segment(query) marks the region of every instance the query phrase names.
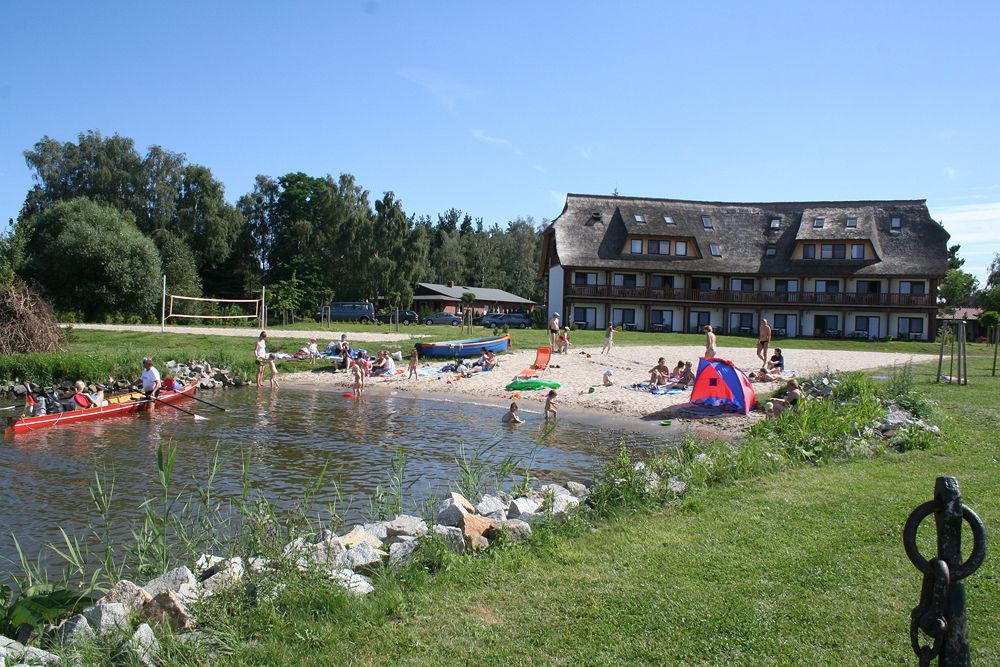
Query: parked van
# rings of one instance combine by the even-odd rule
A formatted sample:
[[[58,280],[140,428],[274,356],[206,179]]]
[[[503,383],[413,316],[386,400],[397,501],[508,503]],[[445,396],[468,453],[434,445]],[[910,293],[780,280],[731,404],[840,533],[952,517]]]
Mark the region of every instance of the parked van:
[[[328,313],[325,313],[323,308],[314,315],[317,322],[322,322],[325,318],[331,321],[355,321],[365,324],[369,323],[375,320],[375,312],[374,305],[369,302],[331,302]]]

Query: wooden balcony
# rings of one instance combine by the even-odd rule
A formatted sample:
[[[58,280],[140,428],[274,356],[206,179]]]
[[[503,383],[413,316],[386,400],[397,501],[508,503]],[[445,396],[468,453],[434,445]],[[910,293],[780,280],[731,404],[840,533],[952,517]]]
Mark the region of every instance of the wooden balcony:
[[[816,292],[713,290],[686,288],[672,288],[630,287],[603,285],[571,285],[567,291],[567,298],[637,300],[663,302],[679,302],[758,306],[773,305],[808,306],[843,306],[933,308],[937,304],[931,295],[891,293],[834,293]]]

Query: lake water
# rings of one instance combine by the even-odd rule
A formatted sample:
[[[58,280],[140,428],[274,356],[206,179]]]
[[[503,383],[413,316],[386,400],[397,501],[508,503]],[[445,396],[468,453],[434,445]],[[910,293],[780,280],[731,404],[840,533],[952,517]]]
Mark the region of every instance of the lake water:
[[[248,389],[198,394],[228,409],[223,413],[190,400],[180,404],[210,419],[202,422],[162,405],[154,412],[68,426],[0,439],[0,573],[9,571],[15,555],[12,533],[29,555],[35,555],[45,543],[60,541],[60,526],[72,534],[81,532],[96,515],[89,493],[96,468],[114,472],[115,491],[112,509],[114,531],[122,543],[142,513],[141,502],[158,491],[156,455],[159,444],[176,446],[175,487],[203,483],[216,445],[224,458],[214,485],[218,494],[235,496],[241,489],[241,454],[252,454],[252,482],[282,509],[299,504],[302,491],[328,463],[338,484],[326,483],[315,500],[322,505],[339,495],[338,514],[352,520],[368,518],[370,497],[379,484],[387,485],[400,447],[406,454],[404,506],[411,509],[445,494],[458,475],[456,460],[464,446],[466,457],[497,461],[509,455],[529,467],[532,476],[545,481],[589,480],[624,439],[631,448],[644,449],[668,445],[664,436],[646,428],[638,432],[620,423],[586,421],[565,416],[546,434],[540,414],[521,411],[527,423],[518,426],[500,425],[501,407],[398,395],[369,395],[358,401],[343,398],[340,392],[286,388],[275,391]]]

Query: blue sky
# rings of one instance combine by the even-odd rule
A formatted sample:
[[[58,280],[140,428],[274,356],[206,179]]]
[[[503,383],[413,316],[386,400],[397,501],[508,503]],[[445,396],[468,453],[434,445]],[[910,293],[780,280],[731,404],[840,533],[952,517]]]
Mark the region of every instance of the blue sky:
[[[230,201],[250,189],[255,174],[352,172],[375,196],[392,189],[410,212],[433,214],[454,206],[493,223],[530,215],[539,220],[558,215],[566,191],[737,201],[890,198],[923,198],[961,246],[969,269],[982,276],[1000,240],[1000,2],[683,3],[651,2],[368,2],[74,2],[2,3],[0,17],[0,221],[15,217],[32,180],[21,153],[45,134],[65,141],[90,128],[134,137],[141,151],[154,142],[207,166],[225,183]]]

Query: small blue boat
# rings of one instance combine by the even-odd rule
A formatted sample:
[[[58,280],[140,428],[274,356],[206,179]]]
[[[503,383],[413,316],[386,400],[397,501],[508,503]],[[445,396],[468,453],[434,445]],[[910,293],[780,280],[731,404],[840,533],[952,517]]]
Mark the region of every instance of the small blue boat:
[[[484,348],[498,354],[506,352],[510,346],[510,336],[506,334],[502,336],[431,343],[417,343],[415,347],[420,358],[463,358],[479,356]]]

